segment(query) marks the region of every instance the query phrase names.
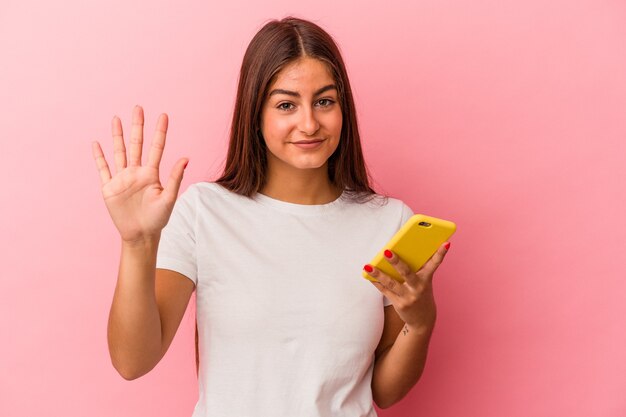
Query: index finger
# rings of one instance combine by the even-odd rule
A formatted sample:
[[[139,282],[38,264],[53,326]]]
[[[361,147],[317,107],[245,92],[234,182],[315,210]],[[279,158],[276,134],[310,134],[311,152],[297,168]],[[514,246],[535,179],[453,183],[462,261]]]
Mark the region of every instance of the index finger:
[[[388,249],[384,250],[384,255],[387,261],[404,279],[406,284],[412,287],[416,287],[419,281],[416,275],[411,269],[407,263],[402,260],[400,256]]]

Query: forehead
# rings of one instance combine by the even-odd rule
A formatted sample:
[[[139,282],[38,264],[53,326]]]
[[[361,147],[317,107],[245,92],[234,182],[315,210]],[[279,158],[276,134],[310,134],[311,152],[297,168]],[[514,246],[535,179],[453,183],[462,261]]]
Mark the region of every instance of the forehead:
[[[285,66],[276,76],[275,80],[269,88],[278,87],[305,90],[314,90],[324,85],[335,82],[328,65],[322,61],[310,58],[302,58]]]

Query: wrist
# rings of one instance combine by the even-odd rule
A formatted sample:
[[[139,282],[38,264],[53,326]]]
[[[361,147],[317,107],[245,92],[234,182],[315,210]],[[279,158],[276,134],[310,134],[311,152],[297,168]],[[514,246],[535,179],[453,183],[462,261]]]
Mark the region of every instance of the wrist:
[[[160,232],[158,234],[130,240],[122,239],[122,247],[127,249],[134,250],[152,249],[157,247],[160,240]]]
[[[405,329],[409,331],[407,332],[423,335],[430,335],[434,329],[434,322],[430,323],[421,323],[411,324],[405,323]]]

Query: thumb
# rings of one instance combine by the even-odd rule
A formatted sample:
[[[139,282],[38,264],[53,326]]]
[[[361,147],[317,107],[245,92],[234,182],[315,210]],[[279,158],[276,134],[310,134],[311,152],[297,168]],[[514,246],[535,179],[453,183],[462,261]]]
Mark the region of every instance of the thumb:
[[[176,200],[178,195],[180,186],[183,176],[184,170],[188,164],[189,160],[185,158],[181,158],[173,167],[163,192],[166,196],[166,197],[172,201]]]

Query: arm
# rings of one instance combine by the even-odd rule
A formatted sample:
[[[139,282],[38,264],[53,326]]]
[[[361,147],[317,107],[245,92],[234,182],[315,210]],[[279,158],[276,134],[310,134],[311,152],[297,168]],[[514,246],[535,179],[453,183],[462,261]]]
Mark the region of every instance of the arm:
[[[371,281],[393,304],[385,308],[385,325],[376,354],[372,383],[372,391],[374,400],[379,407],[386,408],[401,400],[417,382],[423,371],[430,339],[436,319],[436,308],[433,294],[432,281],[434,273],[442,262],[451,244],[446,241],[417,272],[413,273],[407,264],[389,250],[384,251],[389,262],[405,280],[401,283],[368,264],[364,269],[377,281]]]
[[[375,403],[381,408],[388,408],[402,399],[418,381],[424,369],[432,328],[414,329],[405,324],[400,318],[392,306],[386,306],[385,311],[385,327],[379,346],[380,352],[376,355],[372,381],[372,392]]]
[[[124,378],[128,380],[139,378],[154,368],[164,356],[170,346],[186,310],[190,298],[195,288],[194,282],[178,272],[164,269],[155,269],[157,241],[150,241],[140,245],[131,245],[123,243],[119,274],[109,318],[108,333],[109,349],[113,365]]]
[[[187,159],[180,159],[175,166],[165,187],[160,184],[159,165],[164,147],[168,123],[168,115],[162,114],[158,119],[153,141],[146,165],[142,165],[143,127],[144,122],[143,109],[136,105],[133,112],[129,157],[128,161],[120,118],[115,116],[112,121],[112,131],[116,174],[112,175],[99,143],[95,140],[92,144],[92,152],[100,177],[104,202],[122,239],[122,250],[117,283],[110,311],[107,332],[108,347],[113,365],[125,379],[134,379],[150,371],[164,355],[183,315],[194,284],[174,271],[155,270],[157,252],[161,231],[167,224],[175,204]]]
[[[136,244],[122,243],[122,250],[118,278],[113,300],[110,311],[108,326],[108,345],[113,366],[127,380],[135,379],[151,370],[160,359],[161,347],[161,321],[155,295],[155,268],[158,239]]]

